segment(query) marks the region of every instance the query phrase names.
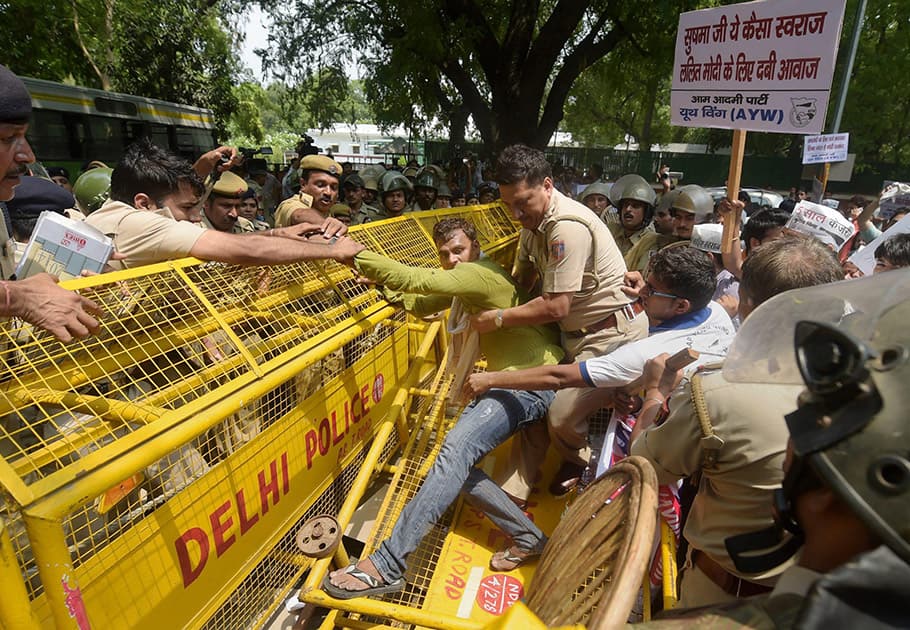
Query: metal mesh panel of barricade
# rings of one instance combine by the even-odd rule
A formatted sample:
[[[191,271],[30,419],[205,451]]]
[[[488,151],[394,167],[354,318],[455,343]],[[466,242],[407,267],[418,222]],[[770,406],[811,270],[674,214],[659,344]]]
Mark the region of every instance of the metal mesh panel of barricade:
[[[325,514],[336,514],[340,509],[364,460],[365,448],[358,455],[306,511],[257,566],[249,574],[234,591],[231,596],[201,628],[213,630],[254,628],[269,615],[270,610],[276,605],[313,561],[302,555],[296,545],[296,532],[307,520],[315,516]]]
[[[137,549],[179,515],[197,514],[203,524],[215,518],[183,495],[189,487],[238,490],[212,472],[229,464],[237,453],[249,453],[254,461],[263,446],[262,435],[281,419],[292,416],[303,400],[314,400],[333,383],[355,396],[352,381],[365,365],[392,375],[407,358],[406,318],[400,311],[393,315],[376,290],[358,282],[352,270],[332,261],[258,268],[199,262],[189,259],[71,281],[67,285],[100,304],[105,312],[98,335],[64,344],[16,319],[0,327],[0,352],[6,368],[0,376],[0,484],[4,490],[1,507],[31,600],[43,597],[44,590],[20,508],[62,487],[82,487],[115,462],[136,462],[128,476],[84,494],[77,503],[56,514],[69,553],[66,559],[88,583],[116,568],[117,558],[107,548]],[[410,265],[436,267],[439,260],[427,229],[447,213],[436,211],[405,219],[359,226],[351,234],[373,249]],[[258,619],[266,598],[274,604],[275,583],[287,589],[301,570],[294,562],[275,573],[250,568],[251,587],[240,575],[238,596],[230,598],[230,628]],[[515,226],[502,207],[465,213],[477,223],[481,245],[495,251],[513,253]],[[178,428],[183,436],[165,456],[147,456],[151,445],[166,440]],[[358,469],[350,464],[331,482],[341,488]],[[307,457],[320,457],[323,443],[319,432],[316,452],[301,438]],[[292,378],[273,376],[292,362],[300,368]],[[389,462],[398,444],[393,439],[384,449],[382,462]],[[149,611],[162,588],[148,587]],[[292,530],[287,530],[275,549],[283,549]],[[160,564],[162,558],[149,556],[147,561]]]

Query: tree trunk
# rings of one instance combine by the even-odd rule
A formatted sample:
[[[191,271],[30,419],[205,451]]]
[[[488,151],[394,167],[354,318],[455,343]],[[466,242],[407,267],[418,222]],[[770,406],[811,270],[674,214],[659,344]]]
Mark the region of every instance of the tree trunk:
[[[448,153],[452,158],[462,155],[464,151],[465,143],[466,127],[470,113],[469,109],[466,105],[462,104],[450,110],[449,117],[449,134]]]

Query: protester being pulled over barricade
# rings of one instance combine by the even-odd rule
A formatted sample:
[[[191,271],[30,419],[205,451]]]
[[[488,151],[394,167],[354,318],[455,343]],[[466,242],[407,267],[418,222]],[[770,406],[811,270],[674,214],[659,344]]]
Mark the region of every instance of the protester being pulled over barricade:
[[[391,534],[371,556],[328,574],[322,586],[331,596],[342,599],[393,592],[403,589],[408,557],[436,521],[463,491],[469,503],[481,510],[513,540],[506,550],[494,554],[489,566],[495,571],[509,571],[540,554],[547,539],[542,532],[476,464],[488,453],[525,425],[542,421],[554,392],[495,389],[469,404],[448,434],[418,493],[406,504]],[[473,313],[527,303],[528,294],[519,288],[504,269],[481,254],[474,225],[462,219],[448,218],[436,224],[433,234],[443,270],[412,268],[370,251],[359,252],[353,264],[360,273],[382,285],[385,290],[403,291],[406,295],[394,298],[412,313],[423,315],[451,307],[448,327],[458,340],[452,350],[459,355],[451,368],[454,377],[467,375],[481,351],[493,369],[510,369],[557,363],[563,354],[552,331],[545,326],[533,325],[491,329],[478,335],[470,329],[468,317]]]

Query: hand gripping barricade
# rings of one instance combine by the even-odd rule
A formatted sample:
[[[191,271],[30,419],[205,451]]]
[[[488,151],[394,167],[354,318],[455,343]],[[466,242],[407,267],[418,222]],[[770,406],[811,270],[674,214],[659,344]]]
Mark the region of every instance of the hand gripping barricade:
[[[427,400],[417,394],[428,389],[446,343],[439,323],[413,322],[370,288],[357,283],[351,270],[332,262],[263,268],[237,267],[188,259],[70,281],[65,285],[102,304],[106,313],[98,336],[65,345],[17,320],[0,322],[0,488],[0,576],[3,592],[0,627],[11,628],[257,627],[314,562],[296,551],[295,538],[301,524],[318,514],[338,515],[346,523],[374,474],[383,470],[414,431],[414,405]],[[437,219],[455,214],[473,219],[485,252],[508,266],[514,255],[518,231],[503,206],[454,212],[430,211],[355,228],[351,234],[370,248],[408,264],[436,267],[439,260],[430,234]]]

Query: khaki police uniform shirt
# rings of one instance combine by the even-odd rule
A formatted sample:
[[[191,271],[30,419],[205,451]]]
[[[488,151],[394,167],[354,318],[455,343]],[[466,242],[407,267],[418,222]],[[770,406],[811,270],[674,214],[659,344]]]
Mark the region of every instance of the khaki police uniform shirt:
[[[684,529],[684,535],[694,549],[704,552],[729,572],[756,581],[777,575],[786,567],[781,566],[759,575],[745,576],[737,572],[726,550],[724,542],[727,537],[759,530],[772,526],[771,510],[773,490],[780,487],[783,477],[782,465],[789,435],[784,416],[795,409],[801,386],[733,383],[726,380],[719,370],[702,375],[702,386],[709,416],[716,435],[725,442],[719,451],[716,466],[702,471],[701,481]],[[669,417],[660,425],[647,429],[632,445],[631,454],[645,457],[653,464],[660,484],[670,484],[687,477],[701,469],[703,453],[701,442],[703,435],[691,397],[691,384],[671,397]]]
[[[150,210],[141,210],[119,201],[108,200],[101,208],[86,217],[85,223],[94,227],[113,239],[115,250],[127,257],[122,260],[110,260],[109,264],[115,269],[131,268],[162,261],[187,257],[198,239],[204,232],[201,226],[188,222],[177,222],[168,209]]]
[[[626,231],[620,223],[610,222],[607,225],[620,251],[623,256],[635,246],[642,238],[646,234],[654,232],[654,228],[650,223],[646,226],[628,235]]]
[[[608,228],[589,208],[553,190],[550,206],[541,223],[535,230],[521,229],[516,269],[520,273],[533,266],[541,280],[541,291],[545,293],[574,293],[570,313],[558,323],[563,331],[575,331],[602,321],[631,301],[621,290],[626,266]],[[566,219],[574,216],[581,220]]]
[[[637,271],[644,272],[647,268],[651,258],[657,252],[664,247],[679,240],[675,235],[665,235],[652,231],[643,234],[630,250],[625,253],[624,259],[629,271]]]
[[[351,224],[356,225],[363,224],[388,218],[385,212],[373,206],[364,203],[357,211],[353,211]]]
[[[257,227],[249,220],[243,217],[238,217],[230,233],[239,234],[248,233],[257,231]],[[203,211],[201,224],[206,229],[218,230],[211,223],[209,219]],[[267,226],[261,229],[269,229]]]

